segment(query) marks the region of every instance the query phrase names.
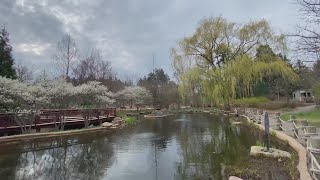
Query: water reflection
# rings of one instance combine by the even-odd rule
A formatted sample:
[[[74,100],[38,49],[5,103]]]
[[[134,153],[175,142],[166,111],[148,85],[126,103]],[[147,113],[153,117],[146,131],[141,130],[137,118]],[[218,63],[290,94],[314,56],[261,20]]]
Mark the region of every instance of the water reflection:
[[[7,152],[8,154],[1,153],[1,158],[0,162],[1,170],[1,177],[6,177],[9,179],[95,179],[98,177],[102,177],[105,173],[105,169],[112,161],[113,149],[107,138],[95,137],[86,138],[82,137],[82,139],[77,139],[69,140],[65,138],[59,138],[53,139],[49,142],[33,142],[27,143],[23,146],[16,149],[12,148],[13,152]],[[4,176],[5,173],[8,176]]]
[[[0,145],[0,175],[1,179],[106,179],[134,179],[222,179],[223,169],[224,164],[232,164],[238,161],[246,161],[249,149],[255,142],[255,138],[247,130],[231,125],[227,118],[208,115],[198,114],[192,115],[184,114],[180,114],[175,117],[170,117],[165,119],[151,120],[143,120],[139,125],[114,132],[109,132],[89,134],[78,136],[56,138],[44,141],[33,141],[22,144]]]
[[[237,127],[232,127],[229,121],[221,119],[216,119],[212,122],[208,117],[207,121],[203,121],[199,123],[193,120],[191,125],[180,129],[177,133],[179,133],[177,138],[180,143],[183,160],[177,163],[176,177],[180,179],[206,179],[210,178],[219,179],[223,178],[221,172],[223,164],[231,164],[247,156],[248,151],[248,147],[241,145],[241,138],[238,136]]]

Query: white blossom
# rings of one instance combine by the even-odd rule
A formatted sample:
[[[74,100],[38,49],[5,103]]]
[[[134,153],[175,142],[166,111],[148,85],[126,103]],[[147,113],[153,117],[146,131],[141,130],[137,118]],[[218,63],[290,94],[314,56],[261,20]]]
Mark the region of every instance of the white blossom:
[[[145,104],[149,102],[151,98],[151,94],[148,90],[143,87],[137,86],[130,86],[128,87],[127,87],[121,91],[119,91],[116,95],[116,100],[117,98],[118,102],[122,102],[134,104]]]
[[[93,104],[106,105],[110,105],[114,103],[114,100],[112,99],[113,95],[111,92],[109,92],[107,87],[101,84],[101,82],[94,81],[90,81],[90,82],[81,85],[77,87],[77,92],[78,96],[82,99],[82,103],[85,104]]]
[[[14,80],[3,77],[0,76],[0,109],[4,108],[8,110],[28,110],[36,108],[45,108],[49,107],[58,108],[69,108],[72,106],[78,107],[84,104],[88,104],[98,106],[102,105],[107,106],[114,103],[113,97],[115,95],[108,91],[108,88],[99,82],[94,81],[78,86],[74,86],[62,79],[51,81],[47,80],[43,81],[39,81],[33,84],[28,85],[28,84],[17,81],[19,80]]]

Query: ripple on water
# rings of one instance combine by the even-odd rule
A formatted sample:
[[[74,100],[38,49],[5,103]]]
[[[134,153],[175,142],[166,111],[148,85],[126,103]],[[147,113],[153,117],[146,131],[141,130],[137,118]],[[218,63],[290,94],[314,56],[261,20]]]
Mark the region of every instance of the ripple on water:
[[[190,122],[190,120],[186,119],[178,119],[174,120],[174,122]]]

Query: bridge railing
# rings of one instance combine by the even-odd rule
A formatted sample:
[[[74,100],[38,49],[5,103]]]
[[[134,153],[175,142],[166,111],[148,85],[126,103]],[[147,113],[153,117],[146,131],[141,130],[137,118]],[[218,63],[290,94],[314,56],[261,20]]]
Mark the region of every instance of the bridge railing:
[[[67,116],[81,116],[84,112],[88,112],[88,111],[95,114],[99,113],[99,114],[103,115],[116,116],[116,108],[95,108],[91,109],[44,109],[40,110],[40,116],[44,116],[53,114],[62,113]]]
[[[24,117],[23,116],[28,114],[26,113],[0,113],[0,129],[5,129],[12,128],[17,126],[21,126],[21,121],[25,120],[22,118],[30,118],[22,123],[25,126],[33,126],[35,127],[40,125],[44,123],[57,123],[61,122],[61,117],[71,117],[75,119],[79,118],[80,122],[82,120],[84,116],[90,116],[90,117],[98,119],[113,118],[116,116],[116,108],[97,108],[93,109],[42,109],[39,113],[32,116],[28,116]]]

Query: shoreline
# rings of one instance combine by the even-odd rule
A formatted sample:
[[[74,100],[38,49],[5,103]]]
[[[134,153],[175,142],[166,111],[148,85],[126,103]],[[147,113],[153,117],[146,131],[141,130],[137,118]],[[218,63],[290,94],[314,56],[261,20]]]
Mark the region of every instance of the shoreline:
[[[56,137],[67,136],[82,134],[94,132],[106,131],[110,131],[122,129],[122,128],[127,126],[126,124],[116,128],[104,127],[94,127],[90,128],[76,129],[63,131],[49,132],[39,133],[23,134],[7,136],[4,136],[0,137],[0,143],[16,143],[22,141],[28,141],[36,139],[43,139]]]
[[[298,170],[300,175],[300,179],[307,180],[312,180],[310,173],[308,172],[307,163],[307,152],[305,148],[298,142],[293,138],[279,131],[270,128],[270,132],[274,132],[275,133],[275,137],[282,141],[286,142],[295,150],[298,155],[299,159],[299,162],[297,166],[297,170]],[[265,131],[265,129],[263,125],[259,124],[255,124],[261,131]],[[244,115],[240,115],[240,116],[245,118],[246,119],[248,123],[252,123],[248,117]]]

